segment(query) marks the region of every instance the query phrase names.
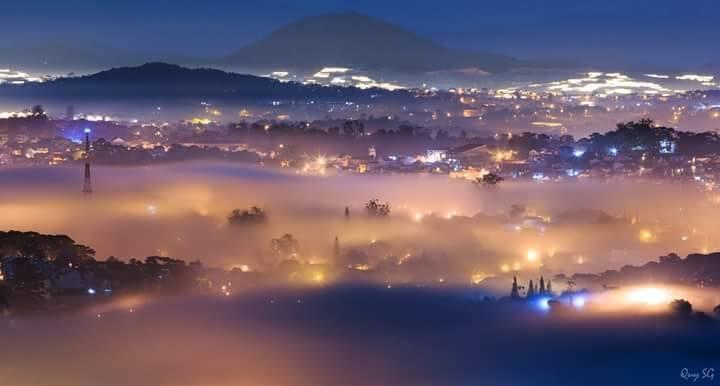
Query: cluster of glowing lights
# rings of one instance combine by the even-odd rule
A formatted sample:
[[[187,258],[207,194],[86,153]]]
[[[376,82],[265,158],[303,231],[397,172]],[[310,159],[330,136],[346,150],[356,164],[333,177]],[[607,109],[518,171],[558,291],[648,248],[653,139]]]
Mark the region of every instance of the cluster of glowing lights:
[[[27,118],[32,116],[32,113],[28,112],[0,112],[0,119],[21,118]]]
[[[631,304],[639,305],[656,306],[669,303],[672,299],[671,295],[668,290],[657,287],[640,287],[642,288],[631,289],[626,295],[626,301]]]
[[[231,291],[232,283],[228,283],[226,284],[221,286],[221,293],[225,296],[229,296],[231,295]]]
[[[360,271],[368,271],[370,268],[371,267],[367,264],[356,264],[354,265],[350,265],[349,268],[353,270]]]
[[[534,249],[528,249],[526,253],[526,259],[530,262],[534,262],[538,260],[539,256],[538,252]]]
[[[326,82],[330,85],[341,86],[350,86],[362,89],[378,88],[392,91],[404,89],[405,87],[395,84],[387,82],[379,82],[365,75],[358,75],[352,74],[352,69],[343,67],[326,67],[312,75],[312,77],[304,82],[306,84],[316,84]],[[287,77],[287,73],[283,77],[272,75],[276,78],[282,78]]]
[[[299,172],[306,173],[313,172],[317,173],[321,175],[325,175],[327,171],[327,167],[330,163],[330,161],[327,157],[323,155],[318,155],[315,159],[305,163],[301,171],[297,171]]]
[[[711,82],[714,80],[714,76],[709,75],[689,74],[683,74],[685,75],[680,75],[675,77],[675,79],[680,80],[687,80],[696,81],[702,83],[706,83]]]
[[[33,76],[27,73],[19,71],[15,71],[8,69],[0,69],[0,84],[6,83],[8,84],[21,85],[27,83],[43,83],[46,79],[44,78]]]
[[[512,150],[499,150],[493,153],[493,159],[496,163],[497,162],[509,161],[513,159],[514,153]]]
[[[544,87],[549,91],[556,91],[573,94],[593,94],[597,93],[599,97],[605,97],[615,95],[627,95],[636,93],[655,94],[668,94],[681,92],[684,90],[673,90],[657,83],[646,81],[640,81],[620,73],[612,73],[592,72],[587,74],[582,78],[572,78],[561,81],[557,81],[546,84],[534,85]],[[660,78],[658,77],[648,76],[652,78]]]

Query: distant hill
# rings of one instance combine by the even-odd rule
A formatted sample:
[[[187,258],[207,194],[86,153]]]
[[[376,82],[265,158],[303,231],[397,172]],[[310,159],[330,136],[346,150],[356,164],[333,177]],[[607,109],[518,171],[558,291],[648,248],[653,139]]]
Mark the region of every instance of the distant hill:
[[[255,43],[241,49],[222,59],[221,64],[249,68],[279,69],[296,68],[317,69],[328,66],[344,66],[366,70],[409,71],[434,71],[468,69],[477,69],[488,72],[501,72],[523,67],[534,67],[536,64],[497,54],[458,50],[445,47],[431,40],[380,19],[357,13],[339,13],[305,18],[282,27]]]
[[[86,76],[62,78],[44,83],[30,83],[22,85],[13,85],[7,84],[0,86],[0,96],[60,97],[127,98],[159,97],[166,98],[195,98],[206,97],[229,98],[329,98],[336,99],[373,97],[380,95],[391,95],[389,91],[373,89],[365,90],[341,87],[328,87],[290,82],[281,82],[273,79],[249,75],[245,75],[213,69],[201,68],[193,69],[171,64],[155,62],[133,67],[115,68]]]
[[[547,68],[548,64],[520,60],[504,55],[447,48],[431,40],[383,20],[358,13],[338,13],[304,18],[281,27],[258,41],[221,58],[161,57],[155,55],[108,47],[86,46],[64,41],[50,41],[18,45],[0,44],[0,69],[5,67],[43,73],[74,72],[79,73],[120,66],[132,66],[151,61],[161,61],[194,65],[217,66],[261,71],[290,69],[315,71],[327,66],[342,66],[371,71],[420,72],[442,71],[501,72],[522,68]]]

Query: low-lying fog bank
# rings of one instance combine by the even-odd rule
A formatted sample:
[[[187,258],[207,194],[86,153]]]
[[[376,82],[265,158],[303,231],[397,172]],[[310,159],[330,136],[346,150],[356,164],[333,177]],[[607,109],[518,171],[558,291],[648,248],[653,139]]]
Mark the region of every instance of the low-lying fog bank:
[[[192,298],[121,307],[60,318],[15,321],[0,328],[2,384],[20,386],[113,386],[126,385],[143,386],[256,385],[464,385],[495,384],[532,385],[683,384],[680,373],[684,367],[695,373],[714,366],[720,356],[720,336],[716,321],[694,322],[655,315],[553,316],[523,304],[477,301],[477,295],[443,290],[394,289],[345,287],[297,291],[269,291],[222,299]]]
[[[406,269],[440,280],[466,282],[506,271],[596,272],[629,264],[640,264],[671,252],[682,254],[717,250],[720,245],[717,233],[720,209],[707,194],[691,186],[653,183],[539,183],[507,181],[495,188],[480,188],[466,181],[426,175],[354,175],[302,176],[279,170],[220,163],[187,163],[161,166],[126,168],[93,168],[94,194],[83,196],[81,167],[9,168],[0,169],[0,228],[65,234],[96,249],[101,259],[111,255],[124,259],[163,255],[189,260],[200,259],[207,265],[227,268],[242,265],[261,270],[280,261],[270,250],[271,239],[290,233],[299,243],[298,260],[318,263],[335,261],[334,240],[338,236],[341,264],[374,267],[389,261],[394,264],[409,263]],[[233,208],[247,209],[255,204],[265,210],[269,219],[266,225],[238,227],[228,225],[227,216]],[[381,219],[366,216],[364,205],[372,197],[391,204],[390,217]],[[524,210],[511,212],[511,205],[523,206]],[[351,211],[348,219],[344,216],[345,206]]]

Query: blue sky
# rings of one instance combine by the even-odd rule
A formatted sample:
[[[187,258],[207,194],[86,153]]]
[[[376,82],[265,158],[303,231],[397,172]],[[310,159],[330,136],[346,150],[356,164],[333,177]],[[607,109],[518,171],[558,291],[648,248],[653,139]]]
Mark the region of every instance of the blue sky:
[[[164,54],[200,56],[222,55],[256,39],[285,23],[304,16],[341,11],[357,11],[383,18],[450,46],[504,53],[527,58],[551,58],[605,64],[621,61],[628,64],[652,64],[660,62],[669,66],[689,67],[720,63],[720,53],[715,46],[720,31],[720,4],[711,0],[615,0],[599,1],[569,0],[449,0],[440,2],[425,0],[406,1],[376,0],[270,0],[216,0],[212,1],[168,0],[27,0],[0,5],[0,45],[29,42],[62,40],[84,44],[103,45]]]

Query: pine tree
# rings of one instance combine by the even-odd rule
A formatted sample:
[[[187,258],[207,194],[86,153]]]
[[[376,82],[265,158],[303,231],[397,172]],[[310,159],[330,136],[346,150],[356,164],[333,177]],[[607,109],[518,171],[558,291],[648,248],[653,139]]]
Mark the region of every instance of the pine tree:
[[[350,212],[349,207],[345,207],[345,218],[346,220],[349,219],[350,215]]]
[[[333,253],[334,257],[334,261],[337,263],[339,259],[340,255],[340,248],[339,239],[337,236],[335,237]]]
[[[546,289],[546,293],[551,296],[553,295],[553,292],[551,284],[551,280],[548,280],[547,286]]]
[[[520,297],[518,289],[517,279],[514,275],[513,279],[511,293],[511,299],[515,300],[520,299]]]
[[[538,291],[541,296],[546,294],[546,289],[543,276],[541,276],[539,283],[539,291]]]
[[[529,283],[527,294],[526,298],[531,298],[535,297],[536,294],[534,284],[532,280],[530,280]]]

